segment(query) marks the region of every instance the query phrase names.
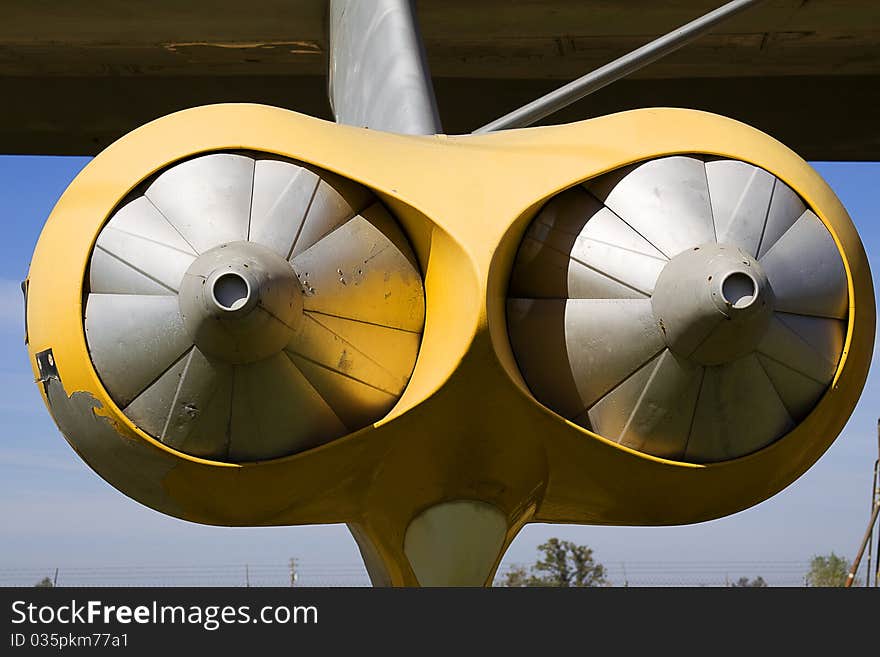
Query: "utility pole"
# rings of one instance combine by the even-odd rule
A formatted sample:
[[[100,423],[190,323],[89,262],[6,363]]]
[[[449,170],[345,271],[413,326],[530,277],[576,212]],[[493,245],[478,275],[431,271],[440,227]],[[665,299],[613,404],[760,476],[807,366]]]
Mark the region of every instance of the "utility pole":
[[[297,561],[294,557],[289,560],[289,569],[290,583],[290,587],[296,586],[296,582],[298,578],[297,565]]]
[[[880,490],[878,490],[878,470],[880,470],[880,419],[878,419],[878,426],[877,430],[878,442],[878,458],[874,464],[873,476],[871,492],[871,511],[873,511],[875,505],[880,503]],[[875,545],[873,536],[870,536],[868,541],[867,550],[866,587],[871,587],[872,567],[872,553]],[[878,565],[876,574],[874,572],[874,586],[877,587],[877,573],[880,573],[880,535],[878,535],[877,544],[878,551],[877,560]]]
[[[880,507],[880,418],[878,418],[877,432],[878,444],[878,458],[875,462],[874,466],[873,481],[873,503],[875,508]],[[876,559],[876,568],[874,572],[874,588],[878,587],[878,578],[880,578],[880,523],[878,523],[877,530],[877,537],[876,542],[878,553]],[[870,580],[870,561],[869,559],[868,577]]]
[[[848,574],[844,586],[848,588],[852,586],[862,557],[866,547],[872,542],[872,538],[874,526],[880,513],[880,491],[878,491],[878,470],[880,470],[880,419],[878,419],[878,457],[874,463],[874,473],[871,497],[872,502],[870,519],[859,549]],[[870,586],[871,571],[870,566],[870,549],[869,547],[868,568],[866,586]],[[875,573],[874,582],[874,586],[877,587],[877,573]],[[880,545],[880,535],[878,535],[878,545]],[[880,572],[880,566],[877,571]]]

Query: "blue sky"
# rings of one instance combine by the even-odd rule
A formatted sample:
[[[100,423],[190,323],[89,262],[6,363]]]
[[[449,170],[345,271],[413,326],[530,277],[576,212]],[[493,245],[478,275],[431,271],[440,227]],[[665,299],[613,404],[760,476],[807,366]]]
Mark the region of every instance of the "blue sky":
[[[245,563],[274,583],[283,584],[285,563],[294,557],[300,560],[304,583],[362,584],[367,580],[355,545],[344,526],[277,528],[220,528],[199,526],[163,516],[123,496],[94,474],[71,450],[56,429],[35,387],[23,342],[22,302],[19,283],[25,276],[34,245],[54,203],[88,158],[0,156],[0,205],[4,232],[0,247],[0,445],[0,583],[22,583],[60,567],[59,583],[111,583],[138,576],[137,583],[185,583],[168,573],[205,569],[191,583],[241,584]],[[526,527],[508,551],[503,564],[534,561],[536,545],[552,535],[590,545],[618,582],[624,575],[633,583],[660,581],[675,583],[717,582],[719,578],[762,575],[773,584],[798,584],[803,564],[813,555],[834,551],[852,558],[867,523],[872,464],[877,454],[876,422],[880,409],[880,370],[876,354],[865,391],[842,435],[813,468],[788,489],[760,505],[724,519],[685,527],[639,528],[533,525]],[[846,205],[866,246],[877,288],[880,269],[880,203],[875,195],[880,184],[880,163],[813,163]],[[117,567],[124,573],[121,580],[112,579]]]

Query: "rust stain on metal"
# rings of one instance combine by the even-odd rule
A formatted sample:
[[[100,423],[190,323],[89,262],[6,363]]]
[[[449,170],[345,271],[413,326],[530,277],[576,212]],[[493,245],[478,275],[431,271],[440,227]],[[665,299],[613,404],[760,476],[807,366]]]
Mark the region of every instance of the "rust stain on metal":
[[[238,50],[267,49],[287,49],[292,54],[318,55],[324,52],[319,42],[313,41],[292,40],[294,41],[270,41],[248,42],[224,42],[220,41],[212,42],[207,41],[171,42],[162,44],[163,48],[171,52],[176,52],[180,49],[199,48],[216,48]]]

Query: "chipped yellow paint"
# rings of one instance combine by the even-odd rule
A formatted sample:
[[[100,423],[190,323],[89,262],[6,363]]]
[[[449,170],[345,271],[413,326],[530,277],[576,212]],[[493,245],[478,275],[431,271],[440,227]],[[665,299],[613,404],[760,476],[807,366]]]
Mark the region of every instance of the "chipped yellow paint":
[[[809,468],[838,435],[860,395],[872,354],[875,317],[872,283],[863,247],[843,205],[809,165],[779,142],[739,122],[706,113],[675,109],[642,109],[573,124],[474,136],[404,136],[346,127],[266,106],[235,104],[188,109],[145,125],[111,145],[82,171],[56,205],[39,241],[29,275],[28,319],[31,355],[52,348],[65,394],[86,393],[100,406],[87,421],[112,423],[109,442],[66,436],[84,459],[114,486],[158,510],[196,522],[227,525],[272,525],[347,522],[356,530],[369,560],[384,569],[384,582],[397,585],[418,584],[403,551],[406,527],[422,510],[447,500],[483,500],[504,512],[509,528],[502,551],[526,522],[662,525],[697,522],[726,515],[756,504],[784,488]],[[426,323],[420,354],[409,386],[391,413],[373,426],[307,452],[277,460],[236,465],[193,458],[160,443],[136,428],[112,401],[89,360],[83,329],[82,295],[89,254],[106,217],[136,184],[177,160],[199,153],[231,149],[266,151],[314,164],[372,187],[396,215],[411,238],[425,276]],[[542,202],[565,188],[632,162],[677,153],[705,153],[744,160],[772,172],[801,195],[831,231],[843,257],[849,281],[850,309],[846,346],[831,388],[801,425],[771,446],[739,459],[704,466],[671,461],[632,451],[572,424],[534,401],[518,372],[507,337],[504,304],[510,268],[522,234]],[[55,403],[56,418],[77,410]],[[152,465],[142,471],[133,466],[142,460]]]

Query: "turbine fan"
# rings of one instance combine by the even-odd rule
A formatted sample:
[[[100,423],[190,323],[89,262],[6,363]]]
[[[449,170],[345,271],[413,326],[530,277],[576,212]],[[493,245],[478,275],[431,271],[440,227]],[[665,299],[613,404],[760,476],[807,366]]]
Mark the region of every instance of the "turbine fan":
[[[538,401],[572,421],[622,445],[655,456],[690,462],[715,462],[739,457],[763,448],[786,434],[810,412],[832,381],[843,349],[848,311],[847,275],[837,245],[826,227],[793,190],[765,170],[740,161],[697,156],[669,156],[632,165],[566,190],[546,203],[527,230],[516,257],[508,291],[508,330],[522,375]]]
[[[415,363],[424,321],[424,295],[420,271],[408,242],[392,217],[367,189],[328,172],[264,154],[212,153],[174,164],[146,183],[114,212],[98,236],[88,270],[84,322],[90,355],[102,382],[117,405],[142,431],[183,452],[208,459],[236,462],[269,459],[300,452],[369,425],[386,415],[403,393]]]

